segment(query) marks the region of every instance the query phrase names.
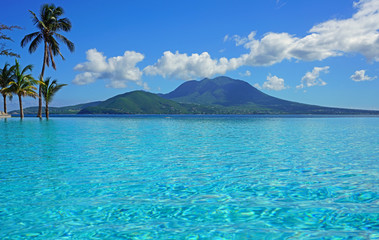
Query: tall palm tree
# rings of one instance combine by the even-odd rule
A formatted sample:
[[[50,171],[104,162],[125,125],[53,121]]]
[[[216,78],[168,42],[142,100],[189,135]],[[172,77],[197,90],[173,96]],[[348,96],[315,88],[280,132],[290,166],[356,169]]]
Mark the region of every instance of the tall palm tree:
[[[32,69],[32,65],[28,65],[24,68],[21,71],[19,63],[16,59],[15,61],[16,65],[15,63],[13,70],[13,80],[9,83],[8,87],[3,90],[8,94],[13,93],[17,95],[19,99],[20,113],[21,120],[24,117],[22,103],[22,97],[29,96],[34,98],[38,96],[36,92],[34,91],[37,89],[34,85],[38,84],[40,82],[33,78],[31,74],[26,74],[27,70],[31,71]]]
[[[35,52],[39,44],[42,42],[44,43],[44,50],[43,63],[42,70],[40,76],[41,81],[43,81],[45,66],[49,66],[51,61],[52,66],[56,71],[56,65],[54,60],[54,56],[60,55],[64,61],[64,58],[60,51],[59,44],[56,39],[57,39],[65,44],[72,53],[74,50],[74,44],[64,36],[57,32],[62,31],[67,32],[71,30],[71,23],[69,19],[65,18],[59,18],[64,14],[64,10],[60,7],[57,7],[53,4],[45,4],[41,6],[40,15],[39,19],[33,11],[29,11],[32,15],[33,23],[38,27],[39,31],[29,34],[24,37],[21,42],[21,46],[24,47],[30,42],[29,51],[31,53]],[[41,89],[42,85],[40,83],[39,90],[39,106],[38,113],[37,117],[42,118],[42,94]]]
[[[50,102],[51,102],[53,97],[62,87],[68,85],[66,84],[57,84],[57,80],[55,80],[51,81],[51,77],[47,77],[45,81],[43,82],[42,87],[42,94],[44,98],[46,106],[45,104],[45,107],[46,119],[49,119],[49,108],[48,106]]]
[[[8,93],[6,90],[6,89],[11,81],[12,81],[13,73],[14,66],[9,67],[11,66],[9,64],[5,64],[4,68],[2,69],[0,69],[0,93],[2,94],[4,103],[4,112],[7,113],[7,107],[6,98],[7,96],[10,98],[12,97],[12,93]]]

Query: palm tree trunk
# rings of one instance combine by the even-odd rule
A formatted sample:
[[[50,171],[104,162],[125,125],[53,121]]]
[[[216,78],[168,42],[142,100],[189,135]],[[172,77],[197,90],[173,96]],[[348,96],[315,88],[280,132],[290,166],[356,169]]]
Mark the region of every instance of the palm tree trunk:
[[[48,103],[46,102],[45,112],[46,116],[47,121],[49,118],[49,112]]]
[[[43,82],[43,78],[45,69],[46,61],[48,56],[47,51],[47,43],[45,40],[44,55],[42,70],[40,76],[40,81]],[[42,118],[42,93],[41,84],[39,84],[39,104],[37,117]]]
[[[7,110],[6,101],[6,96],[7,95],[3,94],[4,106],[4,110],[5,114],[7,114]]]
[[[24,117],[23,108],[22,103],[22,99],[21,95],[18,95],[19,99],[20,113],[20,118],[23,119]]]

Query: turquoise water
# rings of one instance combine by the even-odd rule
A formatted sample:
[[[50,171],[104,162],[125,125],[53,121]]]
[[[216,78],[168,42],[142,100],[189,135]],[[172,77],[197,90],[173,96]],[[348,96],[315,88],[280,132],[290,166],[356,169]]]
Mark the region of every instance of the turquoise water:
[[[351,239],[379,239],[379,118],[302,118],[238,117],[140,117],[88,118],[52,118],[48,121],[27,118],[22,121],[15,118],[0,121],[0,239]]]

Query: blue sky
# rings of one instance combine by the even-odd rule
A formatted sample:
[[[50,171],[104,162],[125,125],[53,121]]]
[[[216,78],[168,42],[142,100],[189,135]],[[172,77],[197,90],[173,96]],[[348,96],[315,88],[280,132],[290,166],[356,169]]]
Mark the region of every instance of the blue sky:
[[[61,106],[106,99],[117,94],[139,89],[168,93],[187,80],[196,80],[224,75],[246,81],[270,95],[293,101],[326,106],[369,109],[379,109],[379,11],[379,0],[352,1],[348,0],[310,0],[204,1],[115,1],[87,1],[57,0],[53,1],[3,0],[0,12],[0,22],[9,25],[19,25],[24,29],[7,32],[16,42],[6,44],[21,56],[20,65],[34,64],[34,77],[39,76],[42,65],[42,45],[33,55],[19,45],[24,35],[35,31],[28,9],[38,13],[42,3],[51,3],[63,7],[73,26],[71,32],[61,33],[75,43],[75,52],[71,54],[63,44],[61,49],[66,61],[56,57],[57,70],[47,69],[45,75],[56,79],[60,82],[69,84],[56,95],[51,106]],[[14,63],[13,58],[0,56],[1,67],[5,62]],[[25,106],[37,106],[37,100],[25,99]],[[19,104],[15,98],[8,108],[17,109]]]

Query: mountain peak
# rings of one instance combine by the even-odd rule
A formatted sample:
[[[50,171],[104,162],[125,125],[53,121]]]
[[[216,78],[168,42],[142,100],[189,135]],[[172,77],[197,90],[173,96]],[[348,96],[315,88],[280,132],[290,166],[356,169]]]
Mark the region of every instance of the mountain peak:
[[[225,76],[220,76],[216,77],[212,79],[208,78],[204,78],[204,79],[197,82],[213,82],[218,85],[223,85],[232,83],[233,82],[240,81],[242,80],[233,79],[229,77]]]
[[[162,95],[164,98],[173,100],[184,103],[192,103],[212,105],[213,104],[226,106],[230,106],[244,104],[250,102],[256,102],[263,97],[268,96],[255,88],[248,83],[243,81],[234,79],[225,76],[222,76],[211,79],[206,78],[199,81],[192,80],[184,83],[170,93]]]
[[[104,101],[60,108],[51,108],[56,113],[68,113],[70,114],[78,112],[84,114],[373,114],[378,115],[379,111],[359,110],[346,109],[323,107],[298,103],[284,100],[273,97],[266,94],[253,87],[249,83],[223,76],[211,79],[207,78],[199,81],[194,80],[185,82],[173,91],[167,94],[155,94],[139,90],[125,93],[108,99]],[[29,113],[38,111],[36,107],[29,110],[25,109]]]

